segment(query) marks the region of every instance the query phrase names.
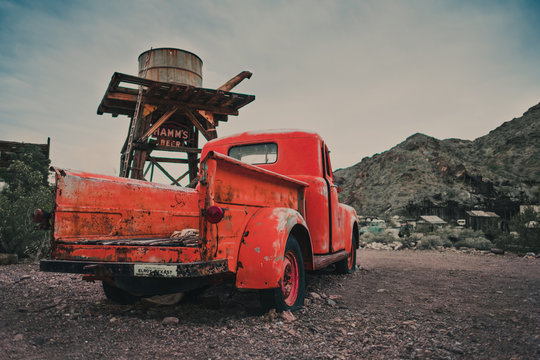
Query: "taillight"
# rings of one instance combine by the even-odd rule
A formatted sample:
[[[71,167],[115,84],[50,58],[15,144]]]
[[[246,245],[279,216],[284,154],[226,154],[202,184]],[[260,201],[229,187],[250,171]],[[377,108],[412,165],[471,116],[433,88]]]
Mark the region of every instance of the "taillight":
[[[48,213],[41,209],[36,209],[33,214],[33,221],[36,223],[40,223],[47,218]]]
[[[39,229],[46,230],[50,228],[50,226],[49,221],[51,217],[51,213],[41,209],[36,209],[33,214],[33,220],[34,222],[39,224]]]
[[[207,221],[214,224],[219,222],[222,220],[224,216],[224,212],[222,208],[216,206],[212,206],[207,209],[206,208],[205,217]]]

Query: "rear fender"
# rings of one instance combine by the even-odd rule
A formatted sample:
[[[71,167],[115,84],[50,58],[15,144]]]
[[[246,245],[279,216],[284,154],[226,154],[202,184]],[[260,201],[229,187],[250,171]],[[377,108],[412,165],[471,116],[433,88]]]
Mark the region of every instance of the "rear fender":
[[[347,219],[344,223],[349,224],[346,231],[346,235],[347,239],[353,238],[354,240],[353,245],[354,249],[358,249],[359,245],[359,233],[358,220],[356,210],[352,207],[344,204],[340,204],[342,209],[344,218]],[[350,242],[346,240],[345,245],[345,250],[349,252],[351,251]]]
[[[239,250],[237,266],[236,287],[241,288],[255,289],[276,288],[280,286],[281,278],[283,271],[283,256],[286,243],[290,233],[294,234],[302,250],[305,263],[312,264],[313,260],[312,249],[306,222],[300,213],[290,208],[262,208],[254,214],[248,223],[243,235]]]

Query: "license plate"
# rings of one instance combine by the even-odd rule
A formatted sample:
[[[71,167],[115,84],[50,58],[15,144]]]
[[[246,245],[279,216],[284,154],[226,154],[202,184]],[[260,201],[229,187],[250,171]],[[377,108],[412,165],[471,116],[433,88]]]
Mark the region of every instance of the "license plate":
[[[177,277],[177,266],[173,265],[160,265],[138,264],[134,264],[134,276],[143,277]]]

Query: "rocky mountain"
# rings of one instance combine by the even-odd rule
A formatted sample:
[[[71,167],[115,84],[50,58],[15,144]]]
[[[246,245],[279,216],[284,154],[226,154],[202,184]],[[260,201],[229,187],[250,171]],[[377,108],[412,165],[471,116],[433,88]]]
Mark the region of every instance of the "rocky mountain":
[[[494,211],[505,219],[517,213],[520,205],[540,202],[540,103],[524,113],[522,117],[506,122],[488,134],[472,141],[456,139],[440,140],[420,133],[414,134],[388,151],[366,158],[352,167],[337,170],[334,174],[336,181],[342,188],[341,200],[357,209],[360,215],[392,215],[397,214],[415,216],[429,214],[437,215],[452,219],[463,217],[465,210],[476,209]]]

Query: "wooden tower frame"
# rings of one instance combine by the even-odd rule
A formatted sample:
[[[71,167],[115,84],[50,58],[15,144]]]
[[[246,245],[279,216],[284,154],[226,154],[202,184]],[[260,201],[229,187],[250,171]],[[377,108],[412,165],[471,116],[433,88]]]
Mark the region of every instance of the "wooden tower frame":
[[[216,128],[221,121],[227,121],[229,115],[237,115],[240,108],[255,100],[255,96],[228,92],[245,78],[249,78],[252,73],[244,71],[217,89],[208,89],[177,83],[162,82],[116,72],[113,75],[97,111],[99,115],[110,113],[114,117],[125,115],[131,118],[130,131],[122,149],[120,176],[144,180],[150,171],[150,182],[153,178],[154,168],[157,168],[168,177],[173,185],[179,185],[180,181],[189,175],[190,184],[195,183],[197,176],[200,150],[198,140],[200,132],[207,141],[217,137]],[[163,167],[161,163],[171,163],[188,164],[188,169],[185,173],[173,176]],[[185,153],[187,157],[181,158],[159,157],[151,154],[155,150]],[[135,84],[138,89],[133,88]]]

